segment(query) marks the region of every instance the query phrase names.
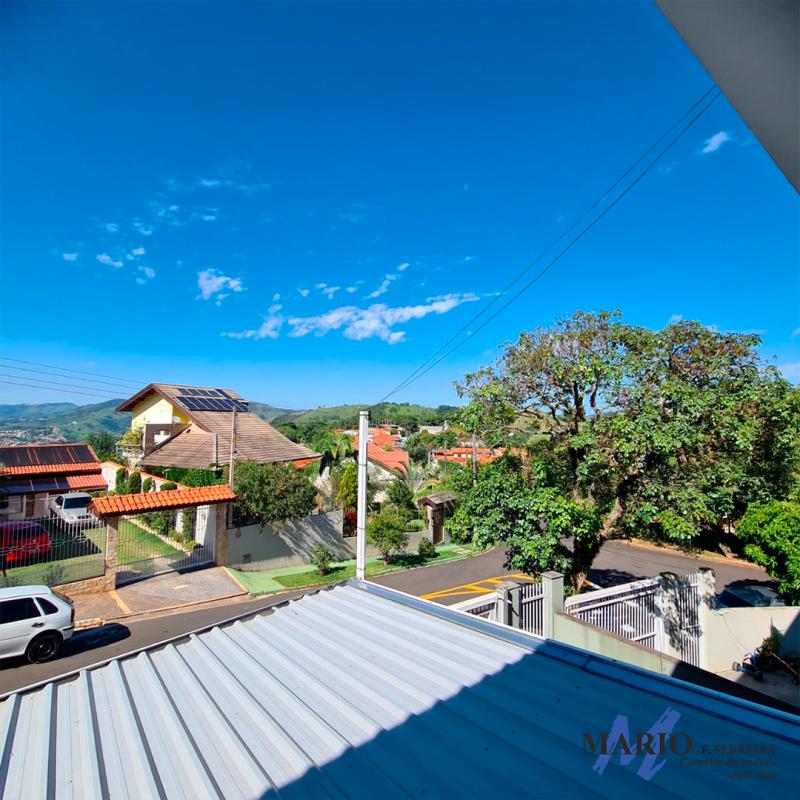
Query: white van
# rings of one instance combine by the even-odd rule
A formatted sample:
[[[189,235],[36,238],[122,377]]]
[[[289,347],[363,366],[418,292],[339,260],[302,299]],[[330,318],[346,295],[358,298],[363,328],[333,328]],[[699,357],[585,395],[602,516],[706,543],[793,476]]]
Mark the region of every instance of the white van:
[[[32,663],[43,663],[57,656],[64,642],[73,635],[75,613],[73,604],[69,599],[45,585],[29,585],[0,589],[0,658],[24,656]]]

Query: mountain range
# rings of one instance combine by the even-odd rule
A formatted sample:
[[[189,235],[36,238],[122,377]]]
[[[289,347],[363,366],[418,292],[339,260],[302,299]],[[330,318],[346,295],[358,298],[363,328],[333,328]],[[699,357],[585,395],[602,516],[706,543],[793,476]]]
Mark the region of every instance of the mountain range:
[[[89,433],[108,432],[119,436],[130,426],[130,414],[114,412],[123,399],[117,399],[94,404],[80,405],[72,403],[0,404],[0,431],[16,430],[25,432],[25,441],[36,441],[38,435],[55,433],[70,441],[83,440]],[[249,403],[251,411],[272,424],[293,424],[299,426],[316,423],[340,427],[357,425],[358,411],[365,406],[356,404],[300,410],[288,409],[254,401]],[[394,422],[401,423],[413,421],[419,424],[435,424],[452,415],[456,408],[452,406],[429,407],[415,404],[386,403],[370,407],[371,422]]]

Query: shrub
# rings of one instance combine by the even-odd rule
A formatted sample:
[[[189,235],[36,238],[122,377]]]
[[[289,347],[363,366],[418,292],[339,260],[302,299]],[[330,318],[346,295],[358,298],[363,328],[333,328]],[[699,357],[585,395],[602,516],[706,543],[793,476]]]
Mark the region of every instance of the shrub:
[[[129,493],[128,486],[128,473],[126,468],[120,468],[116,471],[115,482],[115,492],[119,495],[124,495]]]
[[[128,493],[131,494],[141,493],[142,489],[142,480],[140,472],[133,471],[128,479]]]
[[[306,516],[314,510],[316,491],[314,486],[305,474],[290,464],[275,464],[259,465],[253,462],[236,463],[234,489],[237,497],[234,507],[234,517],[236,525],[247,524],[263,524]]]
[[[144,493],[148,493],[152,491],[154,483],[152,478],[146,477],[142,482],[142,486],[141,491]]]
[[[325,575],[329,573],[334,556],[331,550],[323,545],[320,545],[313,548],[309,562],[315,566],[319,575]]]
[[[339,484],[336,499],[337,505],[346,512],[356,509],[357,503],[357,484],[358,480],[357,471],[357,464],[353,461],[349,461],[346,466],[339,480]]]
[[[168,482],[163,483],[161,487],[161,491],[177,490],[177,484],[173,482],[168,481]]]
[[[390,506],[381,510],[368,524],[368,539],[379,551],[385,563],[389,563],[393,557],[405,551],[410,538],[404,529],[403,522],[395,509]]]
[[[426,538],[420,540],[418,547],[418,552],[419,556],[425,559],[434,558],[437,556],[437,551],[435,546],[431,540]]]
[[[406,530],[410,532],[420,532],[426,530],[427,526],[425,521],[417,518],[409,520],[406,524]]]

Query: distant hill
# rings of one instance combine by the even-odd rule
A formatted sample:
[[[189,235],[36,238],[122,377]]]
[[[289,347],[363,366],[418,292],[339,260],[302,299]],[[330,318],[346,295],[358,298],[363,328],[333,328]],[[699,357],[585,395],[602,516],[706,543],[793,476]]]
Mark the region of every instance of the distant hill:
[[[57,403],[0,405],[0,429],[27,431],[26,440],[33,442],[39,438],[47,440],[54,432],[69,441],[80,441],[90,433],[105,432],[120,436],[130,425],[130,413],[116,413],[114,409],[123,401],[119,399],[95,404],[81,405],[70,403]],[[304,425],[316,422],[335,427],[348,427],[357,425],[358,412],[363,406],[357,404],[317,408],[308,410],[295,410],[276,407],[266,403],[250,402],[250,411],[274,425],[289,423]],[[370,418],[372,423],[392,422],[403,424],[414,422],[419,425],[440,423],[451,417],[458,407],[450,406],[431,407],[413,404],[385,403],[370,407]]]
[[[130,424],[130,415],[126,413],[117,414],[114,410],[122,400],[111,400],[95,404],[79,405],[71,403],[56,403],[5,405],[0,405],[0,427],[4,429],[18,429],[30,432],[29,439],[34,440],[37,432],[47,433],[52,432],[59,434],[69,441],[83,440],[87,434],[105,431],[115,434],[121,434]]]
[[[272,406],[273,405],[257,402],[249,402],[250,411],[266,421],[271,423],[277,418],[288,415],[303,413],[292,409],[281,408]]]
[[[71,411],[80,407],[72,403],[44,403],[42,404],[28,404],[0,405],[0,423],[4,423],[7,421],[27,421],[46,420],[54,415]]]
[[[413,422],[419,425],[428,425],[441,423],[446,419],[452,418],[453,414],[458,411],[458,407],[447,405],[432,407],[414,404],[398,403],[383,403],[368,407],[370,412],[370,420],[372,424],[389,423],[407,424]],[[277,425],[291,423],[298,425],[306,425],[316,423],[337,427],[351,427],[357,424],[359,411],[366,406],[356,404],[316,408],[303,411],[298,411],[276,417],[272,422]]]

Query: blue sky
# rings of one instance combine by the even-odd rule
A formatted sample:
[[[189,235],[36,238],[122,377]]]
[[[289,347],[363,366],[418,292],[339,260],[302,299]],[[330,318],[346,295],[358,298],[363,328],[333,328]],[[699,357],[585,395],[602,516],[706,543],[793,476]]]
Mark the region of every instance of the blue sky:
[[[3,4],[3,138],[0,355],[128,379],[231,386],[252,399],[292,407],[377,401],[471,317],[711,85],[711,79],[652,3],[130,3],[82,4]],[[628,322],[658,328],[679,317],[764,336],[763,352],[796,381],[800,376],[800,240],[797,195],[723,96],[630,194],[531,290],[454,355],[393,399],[438,404],[456,399],[451,382],[495,356],[502,342],[578,309],[620,308]],[[0,384],[2,401],[98,401],[102,398]],[[26,373],[4,367],[2,379],[24,382]]]

